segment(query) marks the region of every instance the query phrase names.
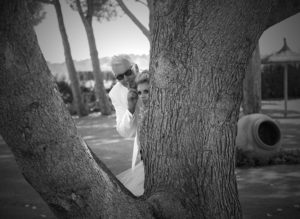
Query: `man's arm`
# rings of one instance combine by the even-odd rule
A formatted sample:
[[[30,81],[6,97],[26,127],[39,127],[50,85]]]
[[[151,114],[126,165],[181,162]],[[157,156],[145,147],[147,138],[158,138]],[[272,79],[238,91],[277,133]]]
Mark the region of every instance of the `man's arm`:
[[[136,115],[129,112],[127,103],[126,106],[120,99],[120,95],[116,95],[116,93],[110,93],[109,95],[111,99],[116,112],[116,128],[119,134],[123,137],[132,137],[135,135],[137,128],[137,117]]]

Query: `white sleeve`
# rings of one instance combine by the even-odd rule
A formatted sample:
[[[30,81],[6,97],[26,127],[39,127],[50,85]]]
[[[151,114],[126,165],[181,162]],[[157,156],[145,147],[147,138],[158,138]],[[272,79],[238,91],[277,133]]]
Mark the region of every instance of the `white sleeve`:
[[[133,113],[132,115],[127,109],[124,114],[121,116],[120,117],[119,122],[117,119],[117,126],[116,128],[119,134],[124,137],[134,137],[136,133],[137,127],[137,115],[136,117]]]
[[[116,128],[119,134],[123,137],[134,137],[137,127],[137,116],[133,114],[130,113],[125,105],[118,99],[120,98],[115,98],[114,95],[110,95],[112,102],[116,112]]]

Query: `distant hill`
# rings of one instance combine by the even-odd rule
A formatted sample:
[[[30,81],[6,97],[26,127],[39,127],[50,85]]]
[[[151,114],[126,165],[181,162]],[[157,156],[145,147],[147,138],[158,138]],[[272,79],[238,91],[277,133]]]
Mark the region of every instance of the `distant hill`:
[[[65,80],[69,81],[69,78],[66,65],[64,61],[64,63],[53,63],[47,62],[49,68],[52,74],[59,80]],[[134,63],[135,63],[139,66],[140,70],[143,70],[148,69],[149,63],[149,55],[141,55],[129,54],[129,55]],[[92,71],[92,64],[90,59],[85,59],[87,60],[76,61],[74,60],[75,67],[77,71]],[[100,59],[100,64],[102,72],[103,71],[111,71],[111,65],[110,67],[111,57],[105,57]]]

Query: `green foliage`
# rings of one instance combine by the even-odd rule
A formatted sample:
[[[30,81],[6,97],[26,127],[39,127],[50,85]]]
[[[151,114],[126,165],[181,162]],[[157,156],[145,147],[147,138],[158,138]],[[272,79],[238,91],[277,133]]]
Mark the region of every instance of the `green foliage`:
[[[81,7],[85,17],[91,16],[95,17],[99,21],[105,20],[109,20],[108,21],[117,16],[117,12],[116,9],[117,5],[115,1],[111,0],[80,0]],[[73,10],[78,11],[78,9],[76,5],[76,0],[67,0],[68,3]]]
[[[281,150],[277,152],[273,152],[272,154],[264,154],[251,151],[244,151],[240,149],[237,149],[236,154],[236,166],[239,167],[253,167],[270,165],[289,164],[300,164],[300,149],[298,150]]]
[[[262,71],[262,99],[274,99],[283,98],[284,94],[283,95],[284,77],[284,70],[283,66],[277,65],[279,66],[264,66],[263,70]],[[299,98],[300,96],[300,69],[299,67],[289,66],[288,69],[288,96],[291,98]]]

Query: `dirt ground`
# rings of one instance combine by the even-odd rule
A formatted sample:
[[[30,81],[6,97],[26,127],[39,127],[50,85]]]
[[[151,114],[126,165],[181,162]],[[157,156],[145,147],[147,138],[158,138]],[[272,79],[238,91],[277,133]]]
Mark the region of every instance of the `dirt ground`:
[[[277,218],[280,219],[300,219],[300,165],[278,165],[258,168],[237,169],[236,171],[240,200],[242,205],[244,218],[249,219]],[[44,202],[28,183],[24,179],[17,165],[11,152],[0,136],[0,219],[16,219],[55,218],[55,217]],[[79,131],[88,144],[100,159],[111,169],[115,175],[129,168],[131,163],[131,158],[133,139],[124,139],[119,136],[115,129],[115,116],[103,117],[98,114],[92,114],[87,117],[75,120]],[[283,101],[262,101],[262,112],[269,115],[278,120],[282,133],[282,144],[285,149],[289,149],[300,148],[300,99],[288,101],[288,118],[283,118]]]

